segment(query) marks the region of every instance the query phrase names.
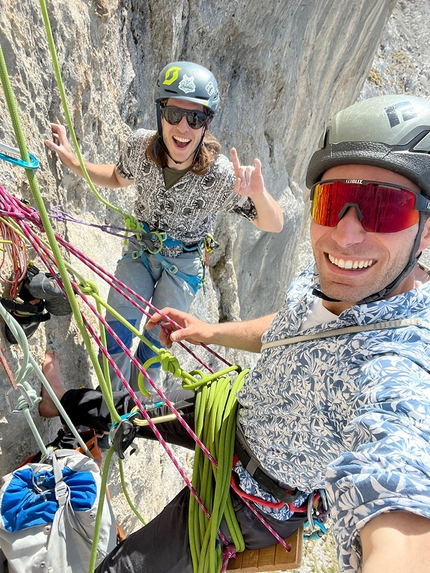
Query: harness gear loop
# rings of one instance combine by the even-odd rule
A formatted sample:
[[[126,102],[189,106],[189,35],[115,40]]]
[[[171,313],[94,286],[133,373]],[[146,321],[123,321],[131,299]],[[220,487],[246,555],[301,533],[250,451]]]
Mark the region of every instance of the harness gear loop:
[[[164,270],[172,275],[180,278],[190,285],[195,294],[202,287],[203,279],[198,276],[187,274],[179,270],[177,266],[170,263],[159,253],[149,253],[157,258]],[[122,256],[125,257],[130,257],[134,259],[140,258],[148,271],[152,275],[150,265],[145,251],[142,247],[141,251],[134,251],[130,254],[128,253]]]
[[[151,254],[155,255],[159,253],[163,248],[168,237],[168,236],[165,232],[157,231],[150,231],[146,223],[143,223],[145,232],[143,233],[136,233],[136,238],[141,244],[145,246],[146,250]],[[158,244],[157,248],[154,246]]]
[[[190,245],[186,245],[183,241],[170,237],[165,231],[155,231],[151,230],[145,221],[140,221],[141,229],[144,232],[136,233],[136,238],[141,246],[141,251],[134,251],[131,255],[133,259],[140,258],[150,274],[152,275],[148,259],[147,260],[146,252],[156,257],[163,269],[170,273],[171,275],[175,275],[187,282],[195,293],[204,285],[205,278],[204,273],[205,265],[202,250],[205,251],[205,239],[201,239],[197,243]],[[163,248],[170,248],[180,246],[183,252],[188,252],[199,251],[203,269],[203,277],[187,274],[179,270],[177,266],[167,260],[161,253]],[[207,244],[212,244],[213,239]],[[127,252],[124,256],[130,256]]]

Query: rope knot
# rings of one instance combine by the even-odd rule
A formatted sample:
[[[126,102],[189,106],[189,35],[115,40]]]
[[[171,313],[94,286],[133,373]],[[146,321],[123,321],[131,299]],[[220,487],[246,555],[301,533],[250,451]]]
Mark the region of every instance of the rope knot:
[[[181,377],[182,371],[181,367],[180,367],[178,359],[171,354],[168,350],[162,348],[159,351],[159,360],[164,371],[170,373],[177,378]]]
[[[135,218],[130,214],[123,213],[123,217],[125,222],[126,228],[131,231],[142,231],[141,227]]]
[[[99,294],[99,290],[97,286],[93,281],[87,280],[83,283],[79,283],[79,287],[82,293],[89,296],[94,296],[94,294],[98,295]]]
[[[18,399],[16,409],[15,407],[14,412],[20,412],[26,410],[33,410],[36,405],[41,401],[41,397],[38,396],[36,391],[31,387],[29,383],[24,381],[22,384],[17,384],[17,386],[20,390],[22,394]]]

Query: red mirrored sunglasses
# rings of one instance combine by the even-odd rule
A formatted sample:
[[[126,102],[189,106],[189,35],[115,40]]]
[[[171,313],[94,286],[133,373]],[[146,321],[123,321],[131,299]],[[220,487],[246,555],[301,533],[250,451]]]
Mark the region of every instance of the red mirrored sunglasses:
[[[430,212],[430,200],[416,192],[407,188],[387,183],[354,179],[352,180],[333,180],[323,181],[314,185],[311,190],[311,217],[317,224],[329,227],[335,227],[346,213],[350,207],[354,207],[361,224],[366,232],[389,233],[397,232],[410,227],[419,222],[419,212]]]

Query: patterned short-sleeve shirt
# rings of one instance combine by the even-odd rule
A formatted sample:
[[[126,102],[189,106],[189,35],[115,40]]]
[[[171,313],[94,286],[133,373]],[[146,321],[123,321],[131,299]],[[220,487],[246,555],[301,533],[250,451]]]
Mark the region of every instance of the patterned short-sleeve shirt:
[[[365,331],[271,347],[263,351],[259,361],[239,393],[239,420],[251,449],[267,471],[281,482],[308,492],[325,486],[331,508],[341,572],[356,573],[361,569],[360,529],[378,513],[395,510],[408,511],[430,518],[430,283],[388,299],[347,309],[333,321],[298,332],[314,299],[312,292],[317,277],[309,267],[289,289],[284,307],[276,316],[263,338],[263,343],[350,326],[365,326],[386,321],[414,320],[418,323],[400,327]]]
[[[252,221],[256,218],[257,214],[254,204],[248,197],[243,197],[234,192],[235,176],[232,163],[223,155],[219,155],[215,162],[204,175],[197,175],[189,170],[172,188],[166,189],[162,169],[146,158],[145,151],[154,132],[143,129],[139,129],[130,135],[121,152],[116,168],[121,177],[134,180],[137,192],[134,208],[136,217],[148,224],[151,230],[164,231],[172,238],[188,244],[194,244],[212,232],[217,212],[234,212]],[[180,247],[168,252],[162,251],[162,255],[175,256],[182,252]]]

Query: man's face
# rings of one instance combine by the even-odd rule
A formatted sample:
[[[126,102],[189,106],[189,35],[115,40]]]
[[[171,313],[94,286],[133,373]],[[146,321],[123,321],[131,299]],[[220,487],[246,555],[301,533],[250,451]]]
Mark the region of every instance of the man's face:
[[[359,221],[355,207],[351,207],[335,227],[326,227],[311,221],[310,233],[313,250],[320,278],[322,292],[331,298],[343,301],[338,303],[323,301],[324,306],[333,312],[338,314],[353,304],[382,289],[392,282],[401,272],[407,264],[418,229],[418,224],[401,231],[393,233],[378,233],[366,232]],[[356,179],[376,181],[401,185],[419,192],[417,186],[408,179],[391,171],[376,167],[361,165],[344,165],[332,168],[325,172],[321,180],[342,179]],[[414,288],[414,278],[410,273],[389,296],[401,293]],[[427,221],[423,232],[419,252],[430,244],[429,221]]]
[[[197,129],[192,129],[189,125],[185,116],[177,125],[171,125],[162,117],[162,126],[163,140],[172,158],[183,163],[177,164],[169,157],[167,158],[168,166],[179,170],[188,168],[193,164],[194,154],[202,138],[204,127]],[[195,103],[176,99],[168,99],[167,105],[177,107],[182,109],[204,111],[204,107]]]

